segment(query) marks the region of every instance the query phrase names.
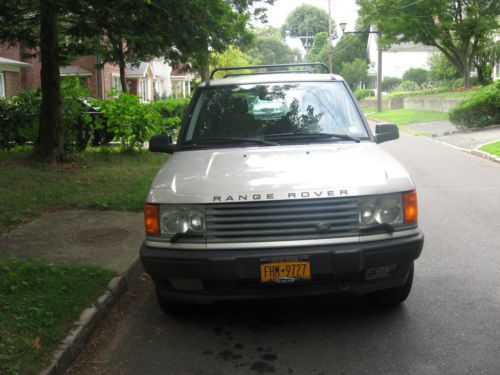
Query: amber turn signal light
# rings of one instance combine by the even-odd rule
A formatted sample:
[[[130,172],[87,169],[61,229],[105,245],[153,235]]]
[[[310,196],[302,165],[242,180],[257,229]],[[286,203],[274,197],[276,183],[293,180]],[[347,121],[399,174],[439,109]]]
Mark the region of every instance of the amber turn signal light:
[[[417,198],[416,190],[403,193],[403,205],[404,219],[404,223],[416,223],[418,219],[418,215]]]
[[[160,235],[159,218],[159,204],[151,204],[147,203],[144,207],[145,230],[147,235]]]

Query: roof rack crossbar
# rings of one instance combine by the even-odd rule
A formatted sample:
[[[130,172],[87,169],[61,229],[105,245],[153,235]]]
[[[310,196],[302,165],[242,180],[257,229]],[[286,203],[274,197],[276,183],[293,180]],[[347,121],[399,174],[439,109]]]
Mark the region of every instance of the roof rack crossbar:
[[[295,71],[286,70],[284,71],[270,71],[254,73],[234,73],[226,74],[224,77],[224,78],[240,76],[252,75],[259,74],[278,74],[297,73],[313,73],[309,70],[305,70]]]
[[[247,66],[235,67],[224,67],[216,68],[212,71],[210,75],[210,79],[213,79],[215,73],[219,71],[225,71],[244,70],[242,69],[249,70],[253,70],[264,69],[275,68],[279,67],[279,68],[302,67],[320,67],[324,69],[326,73],[330,73],[328,67],[323,63],[315,62],[317,63],[304,63],[286,64],[264,65]],[[257,72],[253,74],[262,74]]]

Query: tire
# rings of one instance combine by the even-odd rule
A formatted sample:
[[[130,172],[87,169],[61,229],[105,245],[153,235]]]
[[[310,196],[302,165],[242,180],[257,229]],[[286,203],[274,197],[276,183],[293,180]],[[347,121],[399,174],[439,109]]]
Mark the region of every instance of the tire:
[[[395,307],[399,305],[405,301],[409,295],[412,287],[414,272],[414,264],[412,263],[408,276],[407,280],[405,284],[399,287],[383,290],[375,292],[369,293],[365,296],[370,304],[383,307]]]
[[[156,290],[156,295],[158,304],[165,314],[174,316],[185,315],[189,315],[194,313],[196,309],[195,310],[195,305],[176,301],[169,300],[162,297],[157,287]]]

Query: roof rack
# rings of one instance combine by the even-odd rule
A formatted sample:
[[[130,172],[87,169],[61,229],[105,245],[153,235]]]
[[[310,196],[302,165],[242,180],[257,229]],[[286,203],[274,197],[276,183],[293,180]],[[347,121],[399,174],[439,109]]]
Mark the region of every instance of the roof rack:
[[[240,76],[252,75],[259,74],[278,74],[297,73],[312,73],[312,71],[308,70],[293,71],[287,70],[283,70],[285,71],[271,71],[252,73],[235,73],[225,74],[224,78]]]
[[[219,71],[249,70],[254,70],[274,68],[279,68],[302,67],[320,67],[324,69],[326,73],[330,73],[328,67],[323,63],[316,62],[314,63],[302,63],[286,64],[264,65],[249,66],[233,67],[226,67],[216,68],[212,71],[210,75],[210,79],[213,79],[215,73]],[[285,73],[282,71],[277,72],[275,71],[268,71],[266,72],[244,73],[245,75],[258,74],[268,74]],[[286,70],[285,72],[303,72],[301,71],[292,71]]]

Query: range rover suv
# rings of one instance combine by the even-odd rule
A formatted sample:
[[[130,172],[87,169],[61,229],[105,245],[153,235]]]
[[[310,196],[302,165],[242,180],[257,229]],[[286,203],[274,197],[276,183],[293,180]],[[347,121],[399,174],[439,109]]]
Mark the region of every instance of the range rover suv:
[[[150,140],[150,151],[172,154],[154,179],[145,206],[145,240],[140,250],[142,264],[154,281],[160,306],[166,310],[191,303],[206,304],[214,301],[352,292],[365,295],[376,303],[396,305],[406,300],[411,288],[415,261],[423,248],[423,235],[417,225],[417,197],[414,183],[400,163],[379,147],[379,143],[399,138],[398,128],[393,124],[377,125],[373,134],[347,83],[338,75],[314,72],[324,64],[273,65],[271,70],[264,66],[216,69],[226,75],[222,78],[209,80],[200,85],[192,99],[176,143],[167,135],[157,135]],[[234,73],[243,68],[244,73]]]

